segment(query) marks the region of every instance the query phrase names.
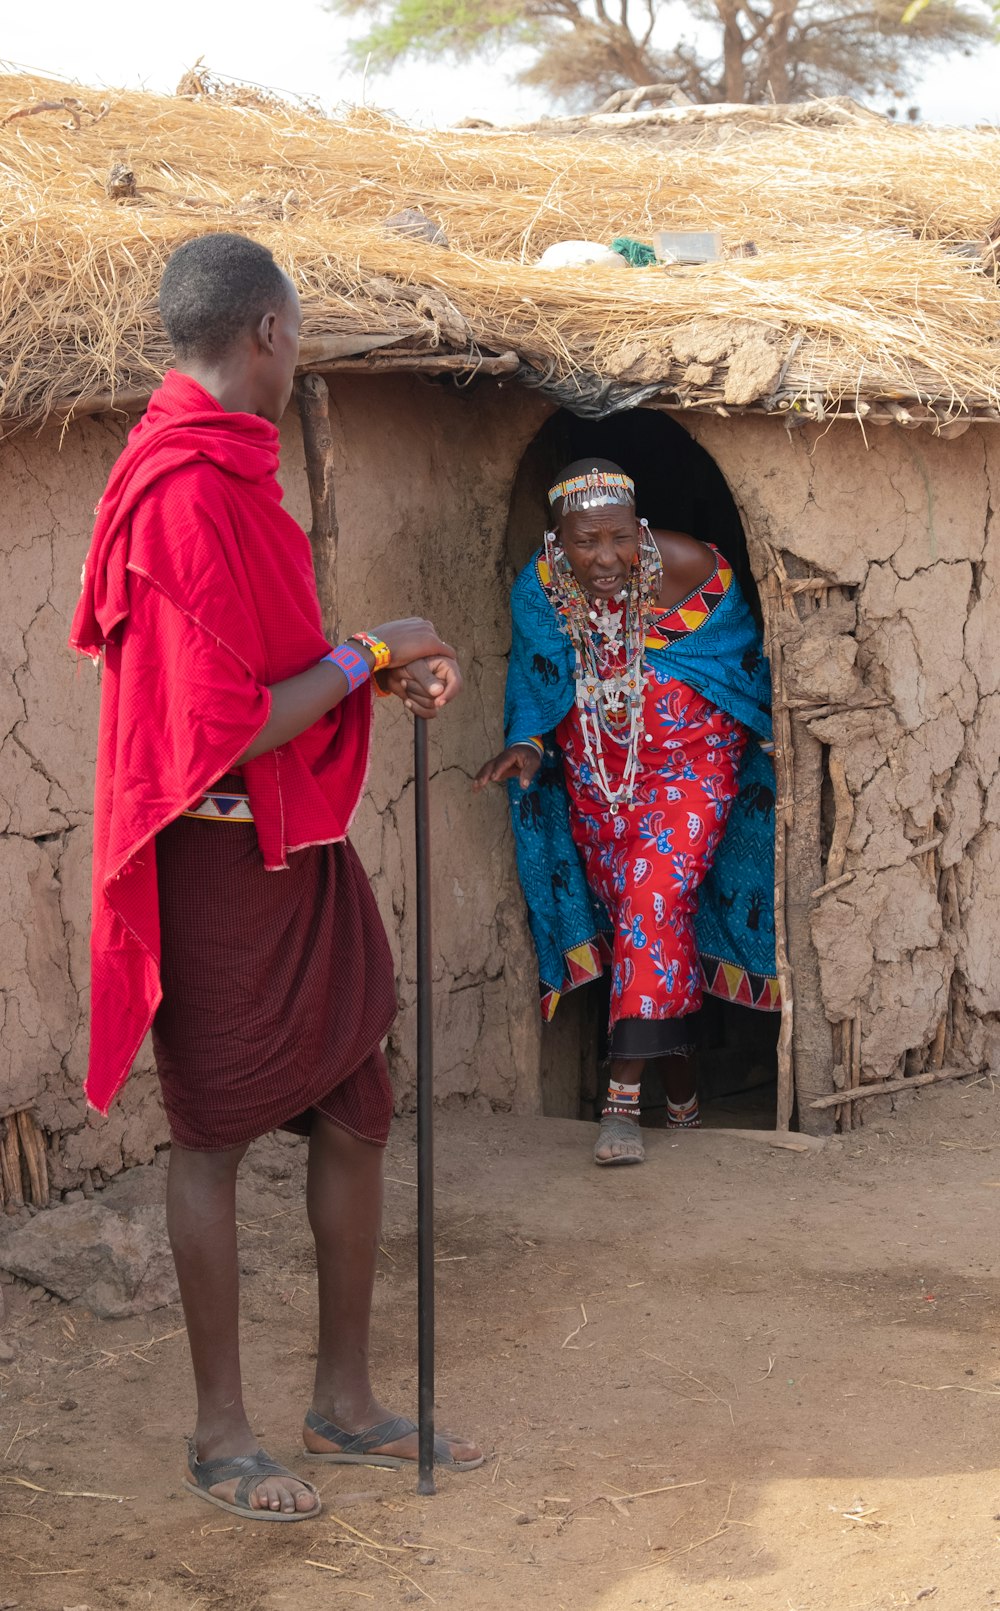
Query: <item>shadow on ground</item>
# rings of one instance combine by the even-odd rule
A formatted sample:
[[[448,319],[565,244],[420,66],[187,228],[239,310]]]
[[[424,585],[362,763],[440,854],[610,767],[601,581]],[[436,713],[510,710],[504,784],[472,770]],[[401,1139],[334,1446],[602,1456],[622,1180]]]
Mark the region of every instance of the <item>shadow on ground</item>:
[[[30,1611],[153,1607],[158,1611],[312,1611],[332,1605],[450,1604],[490,1611],[514,1604],[578,1611],[856,1611],[924,1604],[963,1611],[1000,1605],[1000,1502],[997,1206],[1000,1201],[1000,1113],[989,1085],[921,1093],[903,1113],[809,1154],[786,1153],[724,1135],[650,1132],[644,1168],[602,1173],[590,1164],[594,1127],[565,1121],[442,1114],[438,1138],[438,1373],[441,1421],[491,1449],[482,1472],[444,1479],[435,1499],[417,1499],[411,1474],[303,1467],[321,1486],[327,1513],[318,1523],[289,1528],[246,1525],[182,1495],[183,1435],[192,1422],[186,1351],[178,1308],[114,1323],[8,1286],[12,1361],[0,1363],[0,1453],[6,1450],[0,1510],[0,1599]],[[252,1150],[241,1191],[245,1369],[258,1431],[275,1456],[294,1461],[312,1363],[314,1279],[304,1215],[302,1145],[273,1137]],[[375,1305],[379,1387],[400,1410],[415,1405],[414,1148],[411,1121],[398,1122],[388,1158],[387,1214]],[[150,1170],[150,1193],[162,1192],[162,1173]]]

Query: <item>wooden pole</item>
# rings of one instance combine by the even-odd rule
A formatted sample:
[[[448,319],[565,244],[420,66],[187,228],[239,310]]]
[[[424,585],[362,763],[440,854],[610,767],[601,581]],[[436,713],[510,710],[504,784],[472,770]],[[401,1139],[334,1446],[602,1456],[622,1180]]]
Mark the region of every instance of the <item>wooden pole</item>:
[[[801,1127],[816,1134],[833,1128],[833,1117],[808,1118],[810,1098],[829,1093],[833,1086],[833,1035],[823,1004],[819,960],[812,938],[813,891],[824,876],[821,837],[821,800],[823,777],[823,748],[800,719],[791,718],[794,736],[791,770],[795,803],[795,828],[787,847],[785,891],[787,938],[794,965],[797,1010],[793,1028],[793,1054]]]
[[[312,516],[310,539],[325,632],[331,641],[336,642],[339,630],[337,588],[337,555],[339,535],[335,498],[333,442],[329,411],[329,391],[323,375],[309,373],[296,379],[295,390],[300,417]]]
[[[435,1494],[434,1467],[435,1334],[434,1247],[432,976],[429,788],[427,723],[419,717],[414,720],[414,757],[416,868],[417,1022],[418,1328],[418,1494]]]
[[[808,1105],[813,1109],[826,1109],[839,1104],[881,1095],[893,1094],[936,1083],[966,1077],[976,1076],[978,1071],[965,1068],[952,1068],[948,1069],[932,1070],[917,1075],[869,1084],[853,1089],[846,1089],[814,1099]]]
[[[766,648],[771,667],[774,739],[775,801],[774,904],[776,970],[782,999],[780,1028],[777,1049],[777,1095],[776,1130],[786,1131],[790,1128],[794,1099],[793,1034],[794,1021],[793,998],[793,975],[788,956],[785,893],[787,834],[792,821],[793,801],[791,790],[791,731],[789,715],[783,699],[781,645],[774,627],[780,604],[779,580],[773,566],[776,556],[772,553],[772,566],[763,579],[763,594]]]
[[[811,1112],[809,1098],[834,1091],[834,1033],[825,1013],[818,956],[812,940],[812,904],[815,890],[832,878],[829,869],[824,873],[822,840],[823,746],[810,732],[808,723],[818,712],[799,710],[800,701],[789,697],[784,675],[782,635],[777,623],[782,615],[796,622],[828,604],[829,594],[795,587],[796,582],[812,578],[788,577],[782,556],[772,549],[773,593],[778,612],[775,633],[781,670],[778,695],[786,756],[786,779],[794,805],[794,832],[787,816],[784,870],[784,915],[786,944],[793,961],[795,1008],[792,1031],[792,1061],[801,1128],[820,1134],[833,1128],[833,1118]],[[844,869],[835,865],[835,876]]]

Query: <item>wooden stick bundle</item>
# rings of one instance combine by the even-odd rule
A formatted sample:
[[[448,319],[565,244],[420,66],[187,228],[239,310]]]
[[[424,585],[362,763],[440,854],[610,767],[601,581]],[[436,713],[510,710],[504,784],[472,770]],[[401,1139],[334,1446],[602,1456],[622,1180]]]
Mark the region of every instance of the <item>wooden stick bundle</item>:
[[[34,1206],[43,1207],[49,1205],[50,1193],[44,1131],[28,1110],[21,1110],[7,1115],[0,1123],[0,1206],[22,1207],[25,1202],[25,1181],[27,1185],[27,1199]]]
[[[48,1206],[49,1196],[47,1161],[43,1133],[31,1114],[25,1109],[16,1114],[16,1122],[29,1181],[31,1202],[40,1207]]]

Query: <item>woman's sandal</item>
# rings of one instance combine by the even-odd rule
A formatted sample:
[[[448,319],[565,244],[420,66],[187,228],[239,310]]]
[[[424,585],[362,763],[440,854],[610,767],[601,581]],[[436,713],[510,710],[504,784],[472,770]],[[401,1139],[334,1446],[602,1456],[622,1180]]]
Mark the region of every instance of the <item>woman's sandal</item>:
[[[315,1452],[307,1448],[303,1451],[307,1459],[334,1464],[357,1464],[396,1470],[415,1467],[418,1462],[413,1458],[377,1453],[385,1447],[419,1431],[417,1425],[406,1417],[395,1417],[354,1434],[341,1429],[310,1408],[305,1415],[306,1426],[325,1439],[340,1446],[328,1452]],[[461,1472],[477,1469],[485,1463],[485,1454],[468,1461],[456,1461],[444,1436],[436,1436],[434,1442],[434,1466]]]
[[[610,1115],[601,1119],[599,1136],[595,1145],[594,1162],[600,1166],[622,1166],[642,1163],[645,1159],[644,1147],[638,1125],[629,1120]],[[626,1144],[628,1151],[612,1157],[598,1157],[598,1150],[609,1142]]]
[[[200,1461],[193,1440],[188,1439],[188,1465],[192,1480],[186,1480],[185,1485],[190,1493],[231,1513],[253,1520],[280,1522],[293,1522],[317,1519],[322,1510],[322,1503],[317,1489],[270,1457],[262,1447],[255,1454]],[[286,1477],[310,1491],[315,1497],[315,1507],[309,1511],[276,1511],[266,1507],[255,1508],[249,1502],[251,1493],[264,1479],[274,1476]],[[210,1487],[236,1478],[240,1479],[232,1501],[210,1493]]]

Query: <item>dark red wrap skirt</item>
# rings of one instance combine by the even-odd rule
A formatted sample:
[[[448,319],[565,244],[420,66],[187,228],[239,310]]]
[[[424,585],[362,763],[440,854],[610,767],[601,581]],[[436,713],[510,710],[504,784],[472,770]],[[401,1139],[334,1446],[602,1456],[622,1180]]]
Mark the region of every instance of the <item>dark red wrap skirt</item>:
[[[307,1134],[317,1111],[365,1142],[385,1145],[392,1114],[392,1093],[381,1045],[396,1015],[393,961],[380,915],[362,865],[349,842],[306,848],[290,855],[288,869],[266,872],[252,822],[207,820],[184,816],[157,837],[163,999],[153,1025],[154,1053],[173,1142],[191,1150],[218,1151],[241,1145],[279,1127]]]

